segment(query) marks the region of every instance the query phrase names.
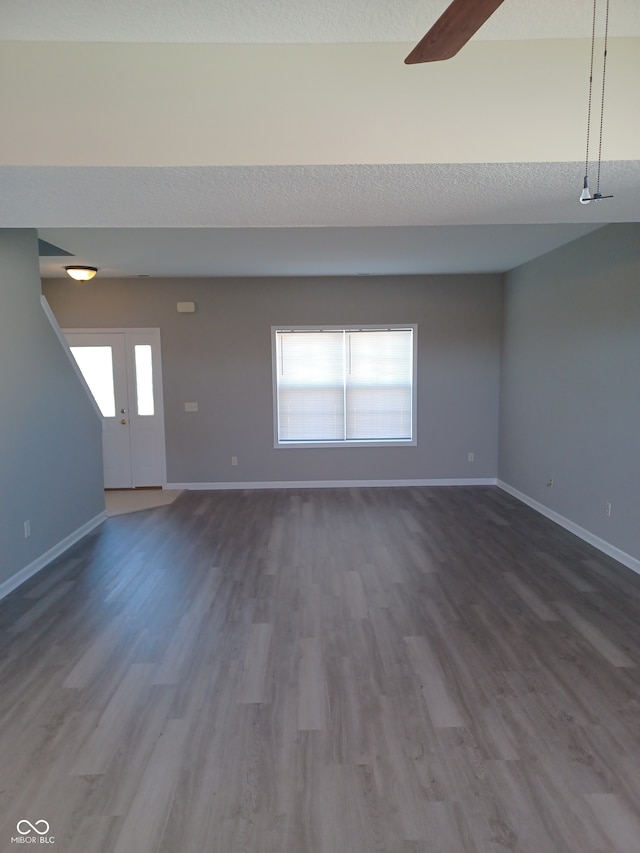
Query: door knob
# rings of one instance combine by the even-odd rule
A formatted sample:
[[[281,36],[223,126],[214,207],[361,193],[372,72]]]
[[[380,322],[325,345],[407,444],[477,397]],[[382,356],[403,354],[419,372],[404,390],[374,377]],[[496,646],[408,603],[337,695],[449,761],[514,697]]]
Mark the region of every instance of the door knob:
[[[127,422],[126,419],[121,419],[120,423],[123,425],[126,425]]]
[[[122,413],[120,414],[124,414],[126,413],[126,409],[125,408],[121,408],[120,412]]]

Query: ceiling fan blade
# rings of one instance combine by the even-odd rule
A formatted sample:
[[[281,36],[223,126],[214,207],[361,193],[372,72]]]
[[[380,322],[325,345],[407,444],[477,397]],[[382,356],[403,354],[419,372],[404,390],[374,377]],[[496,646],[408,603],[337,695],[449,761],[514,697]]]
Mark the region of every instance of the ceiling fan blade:
[[[405,59],[405,64],[412,64],[450,59],[463,47],[505,0],[453,0],[433,26]]]

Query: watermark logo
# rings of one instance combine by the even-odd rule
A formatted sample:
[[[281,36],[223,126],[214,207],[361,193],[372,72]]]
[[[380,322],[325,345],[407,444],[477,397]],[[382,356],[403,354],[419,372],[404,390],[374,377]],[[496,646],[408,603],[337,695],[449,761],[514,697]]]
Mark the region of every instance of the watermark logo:
[[[11,844],[55,844],[55,838],[49,834],[50,830],[50,826],[49,822],[43,819],[38,820],[33,823],[25,819],[21,819],[16,826],[17,836],[11,838]]]
[[[40,820],[33,824],[27,820],[20,820],[16,827],[17,832],[24,836],[34,832],[41,836],[45,835],[49,832],[50,826],[46,820]]]

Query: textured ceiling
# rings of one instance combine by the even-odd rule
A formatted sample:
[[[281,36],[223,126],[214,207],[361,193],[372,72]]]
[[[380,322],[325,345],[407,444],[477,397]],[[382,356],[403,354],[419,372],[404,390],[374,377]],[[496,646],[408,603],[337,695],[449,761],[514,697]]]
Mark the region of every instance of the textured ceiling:
[[[11,0],[3,3],[0,13],[2,39],[26,41],[246,43],[414,42],[418,40],[448,5],[447,0],[278,0],[137,0]],[[585,38],[591,34],[591,0],[506,0],[476,36],[480,39],[522,39]],[[614,37],[640,35],[640,3],[636,0],[611,0],[610,33]]]
[[[503,272],[580,236],[602,223],[640,220],[640,163],[607,163],[607,188],[616,198],[587,206],[578,205],[580,164],[373,165],[155,169],[11,169],[12,184],[20,186],[10,210],[24,222],[39,222],[41,237],[77,255],[78,262],[101,267],[103,274],[116,277],[146,274],[155,276],[399,274],[485,272]],[[64,275],[61,258],[42,258],[42,275],[54,277]],[[43,210],[56,212],[43,221]],[[57,221],[75,227],[55,228]]]
[[[0,168],[0,192],[11,204],[0,205],[0,227],[24,226],[32,222],[41,228],[60,227],[239,227],[420,226],[576,223],[589,224],[640,220],[640,162],[607,162],[602,187],[616,197],[586,206],[578,204],[584,163],[450,164],[156,168]]]
[[[586,225],[544,225],[404,227],[189,229],[43,229],[39,232],[45,239],[74,253],[75,257],[42,257],[40,266],[44,277],[65,278],[64,266],[70,263],[97,266],[104,277],[185,277],[395,275],[503,272],[594,230],[598,226]]]

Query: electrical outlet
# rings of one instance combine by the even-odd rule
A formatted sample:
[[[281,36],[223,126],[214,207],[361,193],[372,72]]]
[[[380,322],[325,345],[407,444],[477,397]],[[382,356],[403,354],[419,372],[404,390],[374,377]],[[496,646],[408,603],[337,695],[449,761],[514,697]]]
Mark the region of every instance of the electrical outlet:
[[[472,463],[473,462],[475,461],[475,456],[474,452],[469,452],[468,455],[468,462]]]
[[[31,531],[30,520],[26,520],[24,523],[24,537],[25,539],[30,537],[31,533]]]
[[[611,502],[606,502],[605,504],[604,513],[606,517],[610,517],[611,516],[611,512],[612,506]]]
[[[238,462],[238,457],[236,456],[232,456],[231,458],[231,462],[232,466],[237,466]]]
[[[197,412],[198,410],[198,403],[196,402],[185,402],[184,404],[184,408],[186,412]]]
[[[554,480],[553,477],[549,477],[547,481],[547,487],[552,488],[553,488],[554,484]]]

